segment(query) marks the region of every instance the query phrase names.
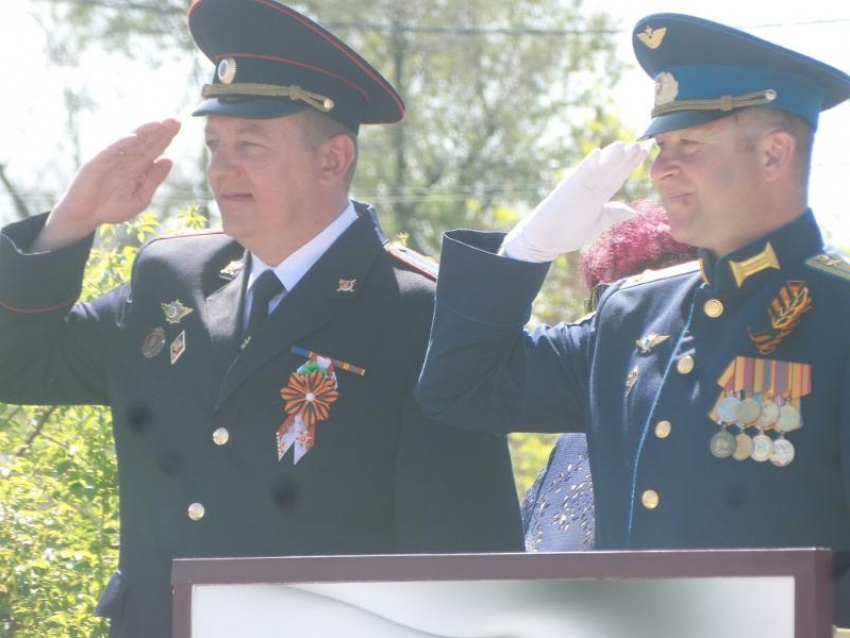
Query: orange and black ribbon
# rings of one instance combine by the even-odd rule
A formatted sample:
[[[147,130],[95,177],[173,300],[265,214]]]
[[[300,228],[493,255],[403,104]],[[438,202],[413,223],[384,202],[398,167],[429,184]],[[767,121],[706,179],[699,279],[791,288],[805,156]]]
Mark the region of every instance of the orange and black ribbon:
[[[781,288],[777,297],[773,299],[768,311],[771,326],[768,330],[755,334],[750,331],[749,336],[760,353],[764,355],[772,353],[776,348],[793,330],[800,323],[802,315],[813,307],[808,287],[801,281],[790,281]]]

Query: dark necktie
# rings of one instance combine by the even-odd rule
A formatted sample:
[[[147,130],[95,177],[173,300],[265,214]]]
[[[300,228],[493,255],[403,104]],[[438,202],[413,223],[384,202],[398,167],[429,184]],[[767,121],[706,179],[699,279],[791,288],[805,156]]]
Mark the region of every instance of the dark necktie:
[[[277,295],[284,291],[285,288],[273,270],[265,270],[258,278],[255,282],[252,288],[252,303],[246,328],[244,332],[244,336],[249,337],[255,333],[258,328],[266,319],[269,313],[268,310],[270,301]]]

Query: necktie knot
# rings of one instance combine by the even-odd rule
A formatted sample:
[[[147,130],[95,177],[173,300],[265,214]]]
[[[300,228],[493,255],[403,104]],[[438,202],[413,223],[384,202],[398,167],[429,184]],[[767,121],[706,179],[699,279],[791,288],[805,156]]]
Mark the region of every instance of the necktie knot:
[[[251,294],[252,296],[251,307],[245,334],[249,336],[253,334],[261,323],[266,319],[269,313],[269,305],[272,299],[279,294],[284,291],[284,287],[277,275],[273,270],[266,270],[257,278],[252,287]]]

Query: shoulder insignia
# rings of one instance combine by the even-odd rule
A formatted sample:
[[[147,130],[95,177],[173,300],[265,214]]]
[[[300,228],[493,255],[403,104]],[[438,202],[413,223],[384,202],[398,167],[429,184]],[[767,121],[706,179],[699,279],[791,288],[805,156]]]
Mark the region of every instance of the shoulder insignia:
[[[662,280],[699,271],[700,270],[699,261],[695,260],[658,270],[647,270],[637,275],[627,278],[619,289],[629,288],[638,285]]]
[[[437,261],[413,250],[397,242],[388,242],[384,246],[387,253],[397,261],[402,263],[433,281],[437,280],[439,265]]]
[[[808,267],[831,275],[846,281],[850,281],[850,264],[845,257],[835,253],[822,253],[808,259],[805,263]]]
[[[234,260],[228,263],[225,267],[220,270],[220,277],[232,282],[245,267],[245,262],[243,258],[238,260]]]

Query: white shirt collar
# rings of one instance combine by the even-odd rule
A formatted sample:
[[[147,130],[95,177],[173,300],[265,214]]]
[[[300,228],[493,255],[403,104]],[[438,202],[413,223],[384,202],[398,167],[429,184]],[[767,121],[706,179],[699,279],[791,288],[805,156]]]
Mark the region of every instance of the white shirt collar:
[[[290,255],[273,269],[285,287],[287,291],[291,291],[301,279],[331,246],[357,218],[353,203],[349,201],[347,206],[336,219],[317,235]],[[271,267],[252,254],[251,259],[251,270],[248,282],[249,292],[260,274]]]

